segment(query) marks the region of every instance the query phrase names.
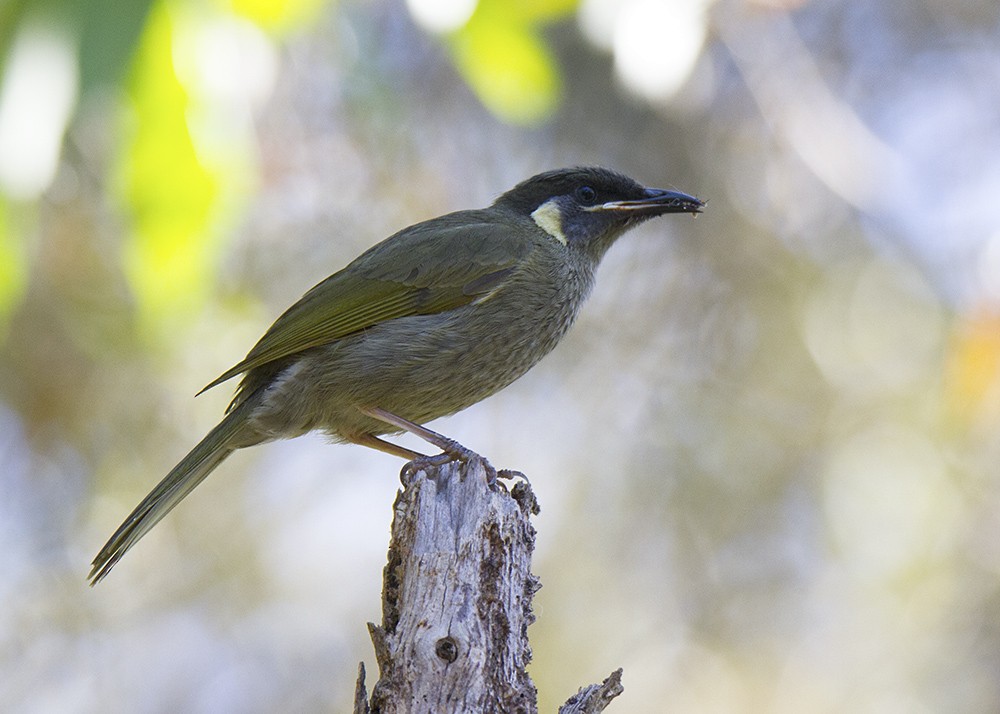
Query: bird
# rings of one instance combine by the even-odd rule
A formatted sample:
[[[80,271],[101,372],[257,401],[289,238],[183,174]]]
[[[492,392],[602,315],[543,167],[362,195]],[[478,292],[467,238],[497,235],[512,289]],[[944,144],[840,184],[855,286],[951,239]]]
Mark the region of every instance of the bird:
[[[319,430],[336,442],[359,444],[410,460],[427,458],[437,463],[469,458],[470,450],[423,425],[478,403],[519,378],[555,347],[570,327],[593,286],[597,267],[609,247],[627,230],[653,217],[674,213],[699,214],[705,203],[680,191],[645,187],[622,173],[601,167],[574,167],[543,172],[517,184],[484,209],[457,211],[407,227],[368,249],[342,269],[317,284],[285,311],[241,360],[202,389],[200,393],[243,375],[223,419],[140,502],[95,557],[87,581],[98,584],[130,549],[235,450]],[[381,438],[409,431],[442,450],[429,457]]]

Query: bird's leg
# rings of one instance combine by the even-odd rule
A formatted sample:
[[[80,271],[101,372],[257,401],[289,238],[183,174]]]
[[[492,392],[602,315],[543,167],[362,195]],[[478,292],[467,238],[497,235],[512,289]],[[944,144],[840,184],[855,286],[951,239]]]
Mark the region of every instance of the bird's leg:
[[[364,435],[353,436],[348,439],[353,443],[368,447],[385,453],[403,458],[407,460],[412,460],[422,458],[429,458],[425,455],[420,453],[392,443],[369,434],[362,434]]]
[[[446,454],[457,460],[466,460],[477,455],[457,442],[429,429],[378,407],[360,409],[364,413],[373,418],[413,434],[439,448]]]
[[[426,455],[389,442],[368,433],[350,437],[350,442],[364,446],[395,456],[401,457],[407,461],[400,473],[400,480],[404,486],[408,485],[414,471],[414,464],[426,464],[432,457]]]
[[[461,444],[423,426],[394,414],[378,407],[360,408],[368,416],[413,434],[442,450],[442,454],[427,456],[390,444],[374,437],[366,437],[365,445],[411,459],[412,465],[418,468],[425,466],[438,466],[453,460],[468,462],[473,459],[481,459],[487,474],[488,483],[493,484],[496,480],[496,471],[488,461]],[[371,439],[380,445],[375,445],[366,439]],[[406,454],[413,454],[412,458]]]

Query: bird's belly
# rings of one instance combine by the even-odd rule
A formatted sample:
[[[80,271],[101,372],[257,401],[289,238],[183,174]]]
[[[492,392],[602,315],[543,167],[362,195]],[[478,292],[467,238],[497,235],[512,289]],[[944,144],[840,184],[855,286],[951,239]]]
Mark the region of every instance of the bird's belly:
[[[459,411],[495,393],[525,373],[556,345],[575,317],[577,304],[554,302],[541,309],[511,309],[510,305],[484,300],[444,314],[395,319],[330,345],[307,350],[274,380],[254,418],[259,429],[274,437],[297,435],[317,428],[342,441],[363,434],[383,434],[399,431],[362,414],[358,407],[378,407],[420,424]]]

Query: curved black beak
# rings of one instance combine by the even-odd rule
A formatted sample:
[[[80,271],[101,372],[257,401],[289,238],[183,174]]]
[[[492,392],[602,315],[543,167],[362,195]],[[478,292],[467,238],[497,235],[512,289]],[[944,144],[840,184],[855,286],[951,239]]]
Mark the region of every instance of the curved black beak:
[[[609,211],[634,214],[644,216],[656,216],[671,213],[684,213],[699,214],[705,203],[698,198],[676,191],[652,188],[645,188],[646,196],[640,199],[617,201],[612,201],[589,208],[590,211]]]

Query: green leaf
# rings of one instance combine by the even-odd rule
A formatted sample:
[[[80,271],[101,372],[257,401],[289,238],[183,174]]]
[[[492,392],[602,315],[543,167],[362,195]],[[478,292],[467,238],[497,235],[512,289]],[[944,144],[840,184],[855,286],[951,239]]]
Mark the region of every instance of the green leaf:
[[[154,0],[102,0],[80,8],[78,21],[80,37],[79,59],[81,82],[81,94],[89,94],[93,89],[108,86],[117,86],[122,79],[121,74],[133,55]]]
[[[308,25],[315,21],[326,4],[326,0],[218,0],[228,11],[246,18],[262,29],[274,34],[280,35]]]
[[[580,0],[480,0],[477,11],[487,15],[504,16],[510,21],[515,22],[533,24],[546,23],[566,18],[574,13]]]
[[[10,316],[24,295],[28,278],[27,257],[22,240],[22,236],[16,235],[10,228],[7,218],[7,204],[0,198],[0,340],[5,336]]]
[[[209,229],[219,191],[219,179],[200,161],[186,119],[190,98],[178,78],[172,61],[174,26],[167,4],[159,2],[152,10],[142,36],[127,87],[133,122],[121,156],[120,170],[122,195],[132,216],[133,228],[125,253],[125,270],[137,299],[140,320],[145,328],[170,328],[175,319],[201,306],[212,283],[212,269],[217,246]]]
[[[510,19],[506,16],[477,11],[468,24],[451,37],[450,47],[455,64],[460,73],[486,107],[503,120],[516,124],[537,124],[550,117],[558,106],[561,94],[561,80],[553,58],[535,25]]]

